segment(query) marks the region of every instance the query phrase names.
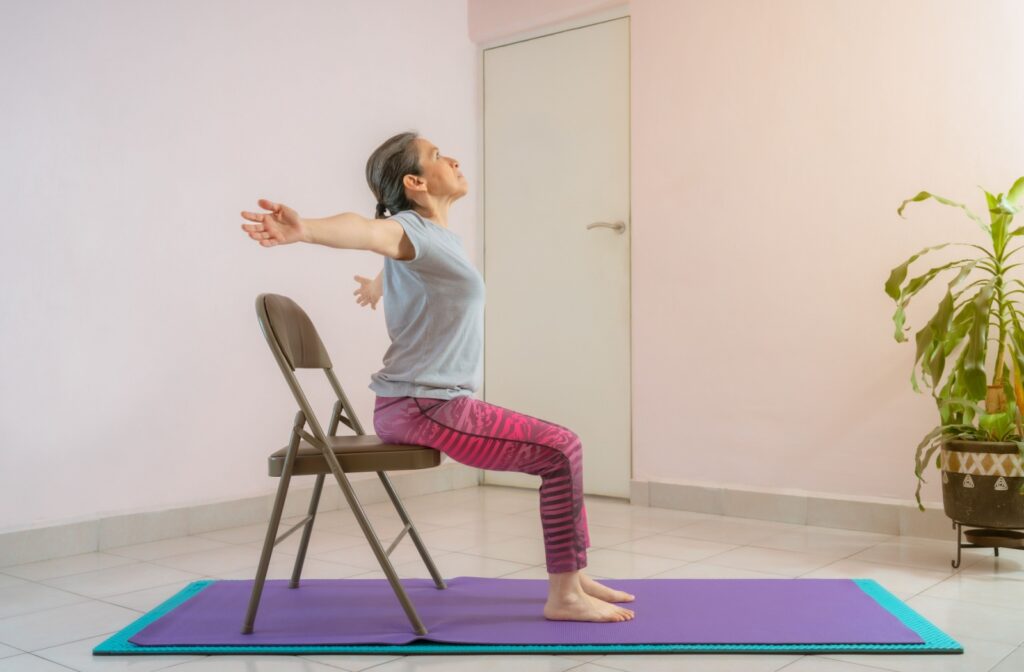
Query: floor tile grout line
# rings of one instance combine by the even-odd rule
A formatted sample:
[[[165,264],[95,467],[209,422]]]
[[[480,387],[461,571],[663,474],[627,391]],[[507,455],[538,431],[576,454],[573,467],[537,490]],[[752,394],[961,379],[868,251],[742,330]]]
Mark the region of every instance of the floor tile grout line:
[[[391,664],[394,660],[401,659],[407,657],[406,655],[398,655],[391,660],[380,662],[363,669],[359,672],[366,672],[382,665]],[[392,655],[390,654],[381,654],[384,655]]]
[[[108,632],[87,636],[53,645],[39,648],[32,651],[33,654],[42,657],[39,652],[50,649],[63,647],[90,639],[100,637],[108,638],[121,630],[114,630]]]
[[[1004,604],[999,604],[992,602],[984,602],[969,598],[950,598],[931,595],[923,595],[922,593],[932,589],[946,581],[941,581],[915,593],[904,602],[920,597],[928,599],[942,600],[952,602],[965,602],[973,606],[990,607],[1002,608],[1024,612],[1024,608],[1018,607],[1011,607]],[[1022,642],[1021,646],[1024,646],[1024,642]]]
[[[192,660],[180,661],[172,664],[167,667],[160,668],[153,672],[163,672],[163,670],[172,669],[172,668],[187,664],[191,664],[197,662],[200,660],[204,660],[212,657],[211,655],[205,654],[183,654],[186,655],[194,655],[199,659],[197,660]],[[347,670],[344,672],[352,672]]]
[[[919,595],[913,596],[925,599],[937,600],[943,602],[955,603],[966,602],[971,606],[986,607],[996,609],[1003,609],[1008,611],[1020,613],[1022,619],[1024,619],[1024,609],[1011,607],[1004,605],[985,603],[972,602],[961,598],[948,598],[935,596]],[[1013,646],[1019,646],[1024,645],[1024,638],[1021,643]]]
[[[886,567],[899,567],[907,569],[919,569],[923,571],[931,571],[935,572],[940,571],[932,568],[902,563],[891,563],[880,560],[854,560],[854,556],[877,547],[891,541],[883,541],[845,556],[839,558],[825,566],[815,569],[800,575],[803,576],[808,573],[822,569],[832,564],[846,560],[852,560],[869,564],[873,564],[882,565]],[[962,565],[956,572],[942,579],[939,583],[960,574],[960,570],[965,569],[972,565]],[[752,544],[743,547],[762,548]],[[979,558],[974,564],[984,559]],[[769,549],[768,550],[786,550],[784,549]]]
[[[70,667],[61,663],[39,656],[33,653],[27,653],[35,658],[43,660],[48,663],[52,664],[57,665],[66,669],[72,670],[75,672],[81,672],[76,668]]]
[[[793,665],[802,661],[803,659],[812,657],[816,658],[820,657],[839,662],[845,665],[849,665],[861,667],[867,670],[873,670],[885,672],[900,672],[897,668],[878,667],[857,662],[841,661],[831,658],[824,654],[818,655],[804,654],[795,660],[787,663],[773,672],[779,672]]]
[[[571,672],[572,670],[576,670],[587,665],[594,665],[600,667],[604,667],[607,669],[613,670],[616,672],[627,672],[620,669],[601,665],[595,661],[582,661],[577,664],[565,669],[561,672]]]
[[[0,618],[0,623],[6,620],[45,612],[63,608],[77,606],[83,604],[87,601],[99,602],[143,614],[147,612],[107,601],[107,598],[117,597],[121,595],[173,585],[179,581],[174,581],[160,584],[100,597],[94,597],[63,588],[59,588],[42,583],[27,580],[25,581],[63,592],[83,598],[83,601],[64,604],[12,615]],[[201,580],[207,577],[197,574],[197,578],[189,579],[190,582]]]
[[[989,672],[997,668],[1001,665],[1018,651],[1022,650],[1023,644],[1008,652],[1009,653],[998,661],[991,667],[985,672]]]
[[[117,555],[116,557],[120,557],[132,561],[104,567],[90,569],[85,571],[42,578],[32,579],[21,577],[14,577],[24,581],[38,584],[60,590],[64,590],[46,583],[46,581],[57,580],[84,575],[90,573],[104,571],[117,568],[122,568],[131,565],[143,563],[166,569],[178,569],[173,567],[161,565],[152,561],[163,558],[154,558],[146,560]],[[180,553],[173,556],[163,556],[166,558],[176,557],[179,555],[187,555],[193,552]],[[206,550],[213,551],[219,549],[208,549]],[[36,564],[34,563],[22,563],[25,564]],[[45,560],[38,562],[49,562]],[[67,557],[76,557],[74,556],[64,556]],[[178,570],[182,572],[187,570]]]
[[[612,670],[615,672],[632,672],[625,668],[615,667],[612,663],[602,662],[598,662],[614,654],[601,655],[603,656],[597,661],[593,661],[583,664],[591,664],[605,669]],[[684,669],[686,668],[680,665],[680,669]],[[645,655],[644,653],[639,655]]]

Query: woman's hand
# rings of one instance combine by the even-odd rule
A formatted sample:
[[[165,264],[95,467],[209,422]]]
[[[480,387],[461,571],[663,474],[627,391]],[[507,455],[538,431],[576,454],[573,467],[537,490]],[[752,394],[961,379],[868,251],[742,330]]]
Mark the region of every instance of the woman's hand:
[[[361,286],[352,293],[357,296],[357,302],[360,306],[370,304],[372,309],[376,310],[376,305],[382,295],[382,276],[378,275],[375,279],[371,280],[362,276],[355,275],[354,279],[359,282]]]
[[[259,206],[271,211],[267,213],[240,212],[243,217],[257,223],[253,224],[242,224],[241,228],[247,232],[251,238],[257,241],[263,246],[268,247],[280,244],[287,244],[306,240],[307,232],[303,222],[296,211],[285,205],[264,199],[258,199]]]

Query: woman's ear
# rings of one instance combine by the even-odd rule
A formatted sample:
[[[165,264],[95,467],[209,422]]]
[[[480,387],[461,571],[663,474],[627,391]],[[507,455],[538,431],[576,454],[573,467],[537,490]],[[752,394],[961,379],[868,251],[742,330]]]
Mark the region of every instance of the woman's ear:
[[[409,173],[403,179],[403,185],[408,189],[412,191],[426,191],[426,180],[421,176],[416,175]]]

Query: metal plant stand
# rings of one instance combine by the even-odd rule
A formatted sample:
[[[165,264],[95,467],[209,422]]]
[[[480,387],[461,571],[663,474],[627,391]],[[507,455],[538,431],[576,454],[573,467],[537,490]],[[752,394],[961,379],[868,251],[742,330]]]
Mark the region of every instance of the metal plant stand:
[[[981,528],[962,531],[963,523],[953,520],[953,526],[957,533],[957,546],[956,559],[951,563],[954,569],[959,568],[961,563],[961,548],[975,548],[990,547],[994,549],[994,556],[999,557],[999,547],[1024,550],[1024,531],[1013,529],[1001,529]],[[962,543],[962,535],[967,537],[971,543]]]

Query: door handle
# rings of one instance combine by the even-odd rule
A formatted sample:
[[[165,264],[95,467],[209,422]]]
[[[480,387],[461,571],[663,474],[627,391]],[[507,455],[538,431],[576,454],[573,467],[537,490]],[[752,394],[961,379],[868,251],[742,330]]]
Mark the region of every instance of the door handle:
[[[587,230],[597,227],[603,227],[610,228],[615,230],[621,234],[625,229],[625,225],[623,221],[618,221],[613,223],[599,222],[591,223],[586,226]]]

